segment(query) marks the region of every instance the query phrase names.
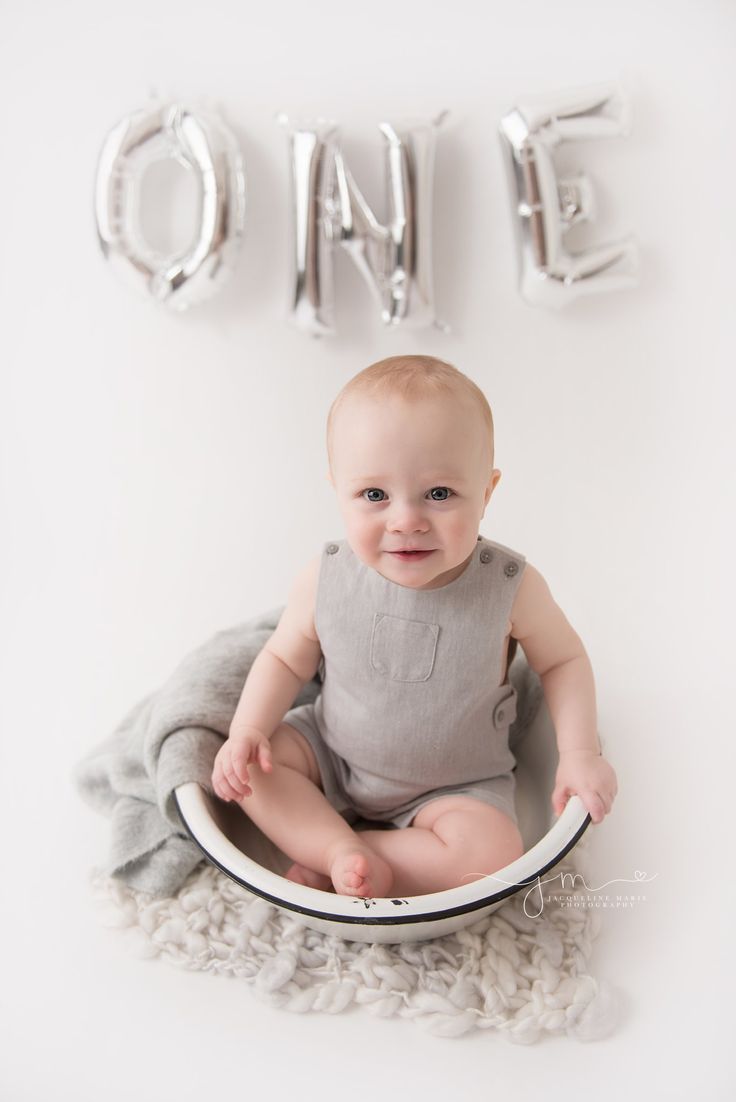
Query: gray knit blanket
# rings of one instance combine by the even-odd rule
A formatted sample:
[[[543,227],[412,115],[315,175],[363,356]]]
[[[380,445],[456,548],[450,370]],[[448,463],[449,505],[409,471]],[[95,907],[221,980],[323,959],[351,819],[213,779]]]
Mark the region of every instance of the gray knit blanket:
[[[111,818],[108,858],[102,872],[126,883],[131,888],[163,898],[175,894],[204,855],[187,834],[176,810],[175,788],[193,780],[212,793],[211,774],[216,754],[227,735],[250,666],[274,630],[284,609],[278,608],[218,633],[184,658],[163,686],[137,703],[108,738],[80,762],[74,771],[74,781],[82,797],[94,808]],[[519,652],[510,666],[510,678],[518,692],[517,718],[511,729],[510,742],[513,751],[534,718],[542,698],[540,683]],[[294,702],[294,706],[313,701],[321,689],[317,676],[303,687]]]

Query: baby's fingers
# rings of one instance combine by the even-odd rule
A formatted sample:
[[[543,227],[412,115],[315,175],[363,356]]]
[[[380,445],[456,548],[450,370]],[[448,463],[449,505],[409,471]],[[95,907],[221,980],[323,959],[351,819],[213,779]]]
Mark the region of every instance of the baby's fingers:
[[[232,801],[238,801],[242,798],[242,794],[236,791],[225,778],[220,778],[218,782],[213,782],[214,791],[221,799],[227,802]]]
[[[568,801],[571,791],[566,785],[557,785],[554,790],[551,799],[553,810],[558,817],[563,811]]]
[[[604,801],[600,794],[595,791],[581,792],[581,798],[587,810],[591,816],[592,821],[596,824],[602,821],[610,808]]]
[[[217,796],[226,801],[239,800],[242,796],[241,786],[232,784],[228,779],[225,773],[222,761],[218,759],[215,763],[212,776],[212,780],[213,788]]]
[[[226,780],[239,798],[245,795],[250,795],[249,776],[247,768],[244,763],[247,759],[240,762],[236,759],[235,754],[231,751],[223,756],[222,762],[223,774]]]
[[[248,764],[257,764],[266,772],[272,772],[272,760],[270,747],[267,742],[254,744],[249,741],[238,742],[234,740],[226,742],[216,759],[213,774],[213,784],[218,795],[225,799],[234,799],[239,800],[252,794]]]
[[[249,762],[253,760],[253,750],[249,744],[245,744],[240,746],[236,745],[232,747],[229,757],[230,770],[226,770],[229,776],[233,776],[242,785],[248,786],[250,781],[248,767]]]

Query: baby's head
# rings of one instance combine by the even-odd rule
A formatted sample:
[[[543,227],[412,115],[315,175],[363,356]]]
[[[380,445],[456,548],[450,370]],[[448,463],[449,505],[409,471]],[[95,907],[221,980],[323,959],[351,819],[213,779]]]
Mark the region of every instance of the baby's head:
[[[490,406],[479,388],[457,369],[431,356],[394,356],[371,365],[348,382],[335,399],[328,415],[327,436],[329,479],[336,491],[350,546],[364,563],[398,584],[421,590],[448,584],[463,571],[476,545],[479,524],[501,473],[493,468],[493,424]]]

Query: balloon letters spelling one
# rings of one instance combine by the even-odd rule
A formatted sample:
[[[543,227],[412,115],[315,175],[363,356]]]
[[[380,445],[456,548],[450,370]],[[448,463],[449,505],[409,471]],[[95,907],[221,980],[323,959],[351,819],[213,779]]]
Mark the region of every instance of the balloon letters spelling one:
[[[105,257],[153,298],[174,310],[183,310],[215,293],[233,266],[242,236],[245,212],[245,178],[238,143],[215,112],[159,102],[121,120],[107,136],[98,163],[95,204],[98,236]],[[319,335],[333,333],[333,266],[337,248],[349,253],[366,280],[387,326],[424,326],[435,323],[431,247],[434,155],[437,129],[445,114],[425,123],[381,124],[390,215],[385,225],[376,217],[360,191],[340,151],[337,124],[294,125],[281,116],[289,131],[292,195],[294,277],[289,316],[304,331]],[[520,262],[520,292],[532,304],[558,308],[580,296],[630,286],[636,281],[637,250],[631,237],[572,254],[564,245],[564,235],[571,226],[593,215],[592,188],[586,175],[558,178],[553,156],[560,143],[626,134],[629,116],[624,98],[614,85],[608,84],[524,99],[501,120],[500,131],[513,203]],[[183,255],[160,256],[150,248],[139,228],[141,175],[153,161],[172,157],[197,174],[202,198],[195,242]]]

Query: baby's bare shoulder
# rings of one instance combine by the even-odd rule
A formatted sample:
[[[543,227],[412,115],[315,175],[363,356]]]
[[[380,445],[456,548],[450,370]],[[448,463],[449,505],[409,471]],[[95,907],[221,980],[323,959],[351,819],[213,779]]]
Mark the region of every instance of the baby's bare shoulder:
[[[546,581],[539,571],[529,563],[526,563],[513,603],[511,611],[512,634],[519,638],[538,624],[540,617],[548,617],[557,607]]]
[[[304,636],[313,641],[318,641],[314,623],[315,607],[321,560],[321,553],[312,558],[296,576],[291,588],[285,613],[293,626],[298,628]]]
[[[309,562],[297,575],[291,587],[286,605],[275,630],[266,643],[264,648],[276,656],[298,676],[305,681],[313,677],[320,659],[321,650],[314,624],[314,610],[320,557]]]
[[[512,636],[519,640],[531,667],[541,676],[554,667],[584,653],[582,642],[554,598],[546,581],[539,571],[527,564],[511,610]]]

